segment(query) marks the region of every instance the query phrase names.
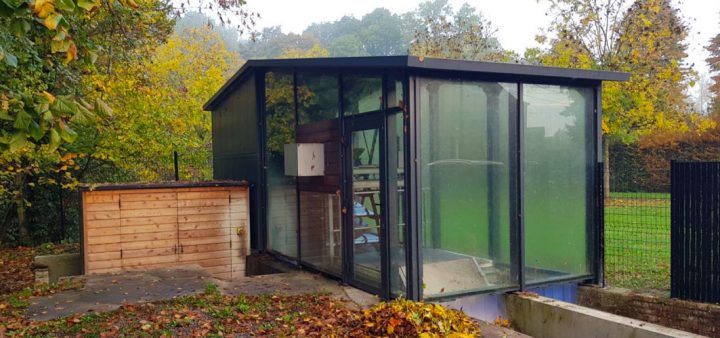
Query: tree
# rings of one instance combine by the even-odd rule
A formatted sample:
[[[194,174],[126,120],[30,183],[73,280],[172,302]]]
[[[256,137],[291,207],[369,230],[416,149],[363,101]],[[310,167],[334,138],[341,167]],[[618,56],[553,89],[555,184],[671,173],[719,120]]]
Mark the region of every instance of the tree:
[[[7,235],[17,240],[16,227],[22,243],[31,244],[26,212],[33,204],[27,196],[43,189],[73,189],[77,183],[77,179],[91,172],[95,163],[110,163],[95,150],[99,133],[98,124],[106,123],[112,112],[108,105],[107,80],[114,71],[143,62],[156,46],[162,43],[172,29],[175,9],[164,0],[0,0],[0,151],[0,221],[3,226],[0,236],[0,244],[4,244]],[[232,11],[240,17],[243,25],[251,25],[255,16],[244,11],[242,0],[216,2],[216,9],[221,12]],[[199,6],[209,6],[215,0],[208,0]]]
[[[103,41],[110,33],[99,29],[127,28],[116,24],[140,6],[133,0],[123,1],[112,4],[100,1],[77,1],[71,0],[56,1],[41,0],[31,1],[2,0],[0,4],[0,50],[0,155],[1,181],[0,198],[3,202],[12,201],[13,208],[6,205],[5,217],[1,221],[7,225],[14,209],[21,241],[26,243],[30,241],[25,209],[30,205],[25,196],[31,177],[55,169],[56,164],[61,169],[68,157],[63,155],[63,147],[77,139],[76,125],[91,124],[109,114],[110,110],[100,98],[86,95],[91,91],[83,80],[85,74],[97,71],[95,63],[99,57],[99,51]],[[7,232],[0,233],[0,242]]]
[[[204,13],[195,11],[186,13],[176,20],[175,29],[176,32],[181,32],[189,28],[200,28],[206,26],[208,26],[220,34],[224,42],[226,48],[231,51],[239,52],[240,48],[240,35],[237,29],[220,24],[218,24],[211,18]]]
[[[415,14],[415,19],[419,24],[415,31],[415,38],[411,44],[410,53],[414,55],[455,59],[491,61],[510,61],[514,59],[514,55],[503,50],[495,36],[496,30],[489,21],[485,20],[475,8],[465,4],[457,12],[453,11],[447,0],[436,0],[432,2],[421,3]]]
[[[124,70],[118,70],[118,74],[107,88],[108,93],[112,98],[109,102],[115,112],[110,122],[102,127],[98,149],[121,167],[143,181],[156,181],[170,178],[173,170],[172,152],[177,150],[185,164],[180,167],[181,179],[208,179],[212,178],[211,155],[211,122],[209,114],[202,110],[202,106],[222,85],[241,64],[238,54],[228,50],[220,34],[207,25],[174,33],[163,46],[158,47],[150,62],[135,65]]]
[[[720,119],[720,32],[716,36],[711,39],[707,49],[710,53],[710,57],[706,59],[708,63],[711,73],[714,74],[711,78],[714,82],[709,88],[710,92],[713,97],[710,110],[710,114],[714,116],[716,119]]]
[[[606,83],[603,88],[603,130],[605,138],[603,153],[605,168],[604,191],[610,192],[609,175],[609,154],[610,144],[616,142],[631,143],[657,129],[688,130],[688,122],[685,89],[694,79],[694,73],[682,63],[686,47],[683,41],[687,35],[688,28],[679,13],[668,0],[644,0],[631,3],[625,0],[552,0],[550,14],[554,18],[548,34],[539,36],[539,42],[551,44],[547,54],[539,56],[540,62],[547,65],[598,69],[631,72],[630,81],[622,83]]]
[[[306,50],[310,48],[319,41],[315,38],[306,34],[300,35],[292,33],[287,34],[283,33],[280,26],[274,27],[267,27],[257,34],[255,41],[247,41],[241,44],[241,56],[246,59],[256,59],[277,58],[287,50],[296,49]]]

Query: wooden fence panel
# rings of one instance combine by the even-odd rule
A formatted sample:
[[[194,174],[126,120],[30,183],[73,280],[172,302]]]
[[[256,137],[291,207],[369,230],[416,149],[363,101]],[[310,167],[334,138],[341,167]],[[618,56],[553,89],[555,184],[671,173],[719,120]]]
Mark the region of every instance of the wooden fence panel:
[[[103,186],[101,190],[83,190],[83,246],[85,261],[85,273],[90,274],[191,264],[198,264],[220,279],[245,276],[245,257],[250,253],[249,232],[249,192],[247,186],[208,185],[184,187],[173,184],[165,188],[154,184],[151,188],[116,186]]]
[[[675,298],[715,303],[720,302],[720,162],[672,162],[671,167],[671,296]]]

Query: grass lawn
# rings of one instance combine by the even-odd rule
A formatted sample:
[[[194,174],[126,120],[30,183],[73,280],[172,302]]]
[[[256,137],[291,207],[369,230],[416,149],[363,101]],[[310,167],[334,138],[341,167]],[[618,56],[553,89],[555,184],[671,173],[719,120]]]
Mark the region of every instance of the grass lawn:
[[[670,286],[670,197],[668,193],[612,193],[605,207],[605,256],[606,280],[609,285],[634,289],[668,291]]]

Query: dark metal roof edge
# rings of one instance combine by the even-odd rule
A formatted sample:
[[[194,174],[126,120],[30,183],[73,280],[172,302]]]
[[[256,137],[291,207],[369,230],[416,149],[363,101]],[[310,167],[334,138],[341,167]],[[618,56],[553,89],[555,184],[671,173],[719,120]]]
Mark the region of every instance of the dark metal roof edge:
[[[187,188],[210,187],[226,187],[249,186],[248,182],[244,180],[240,181],[220,180],[222,181],[204,181],[198,182],[176,181],[149,183],[114,183],[84,184],[79,186],[79,191],[99,191],[118,190],[141,189],[153,189],[176,188]]]
[[[203,111],[209,111],[213,109],[216,105],[221,97],[223,97],[226,93],[234,84],[237,80],[245,76],[246,71],[252,68],[255,60],[247,60],[240,69],[233,74],[215,93],[203,106]]]
[[[253,68],[290,67],[301,67],[312,68],[325,67],[330,68],[347,67],[370,68],[403,68],[407,67],[408,55],[401,55],[399,56],[372,56],[350,57],[332,57],[310,58],[270,59],[253,59],[246,61],[244,65],[203,105],[203,110],[207,111],[213,109],[232,87],[238,81],[246,76],[246,72]]]
[[[630,78],[630,73],[583,69],[543,66],[508,63],[475,61],[429,58],[422,58],[414,56],[408,56],[408,67],[410,68],[464,72],[470,72],[500,74],[557,78],[579,79],[603,81],[626,81]]]
[[[317,68],[321,67],[330,68],[352,67],[363,68],[407,68],[495,74],[501,74],[534,77],[577,79],[599,81],[628,81],[630,73],[582,69],[528,65],[520,64],[429,58],[422,58],[415,56],[395,56],[335,57],[282,59],[259,59],[249,60],[204,104],[203,109],[207,111],[212,110],[223,98],[236,83],[244,78],[252,68],[292,67],[303,68]]]

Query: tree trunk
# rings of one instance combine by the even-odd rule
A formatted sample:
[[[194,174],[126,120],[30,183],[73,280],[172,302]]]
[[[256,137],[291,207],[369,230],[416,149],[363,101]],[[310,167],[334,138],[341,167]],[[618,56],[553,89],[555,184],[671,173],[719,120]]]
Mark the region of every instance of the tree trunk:
[[[14,201],[16,209],[16,213],[19,230],[19,234],[20,244],[25,245],[30,245],[30,236],[26,216],[25,189],[25,173],[18,173],[15,177],[15,186],[17,190],[14,197]]]
[[[608,139],[604,137],[603,144],[603,193],[606,200],[609,199],[610,193],[610,160],[609,153],[610,143]]]

